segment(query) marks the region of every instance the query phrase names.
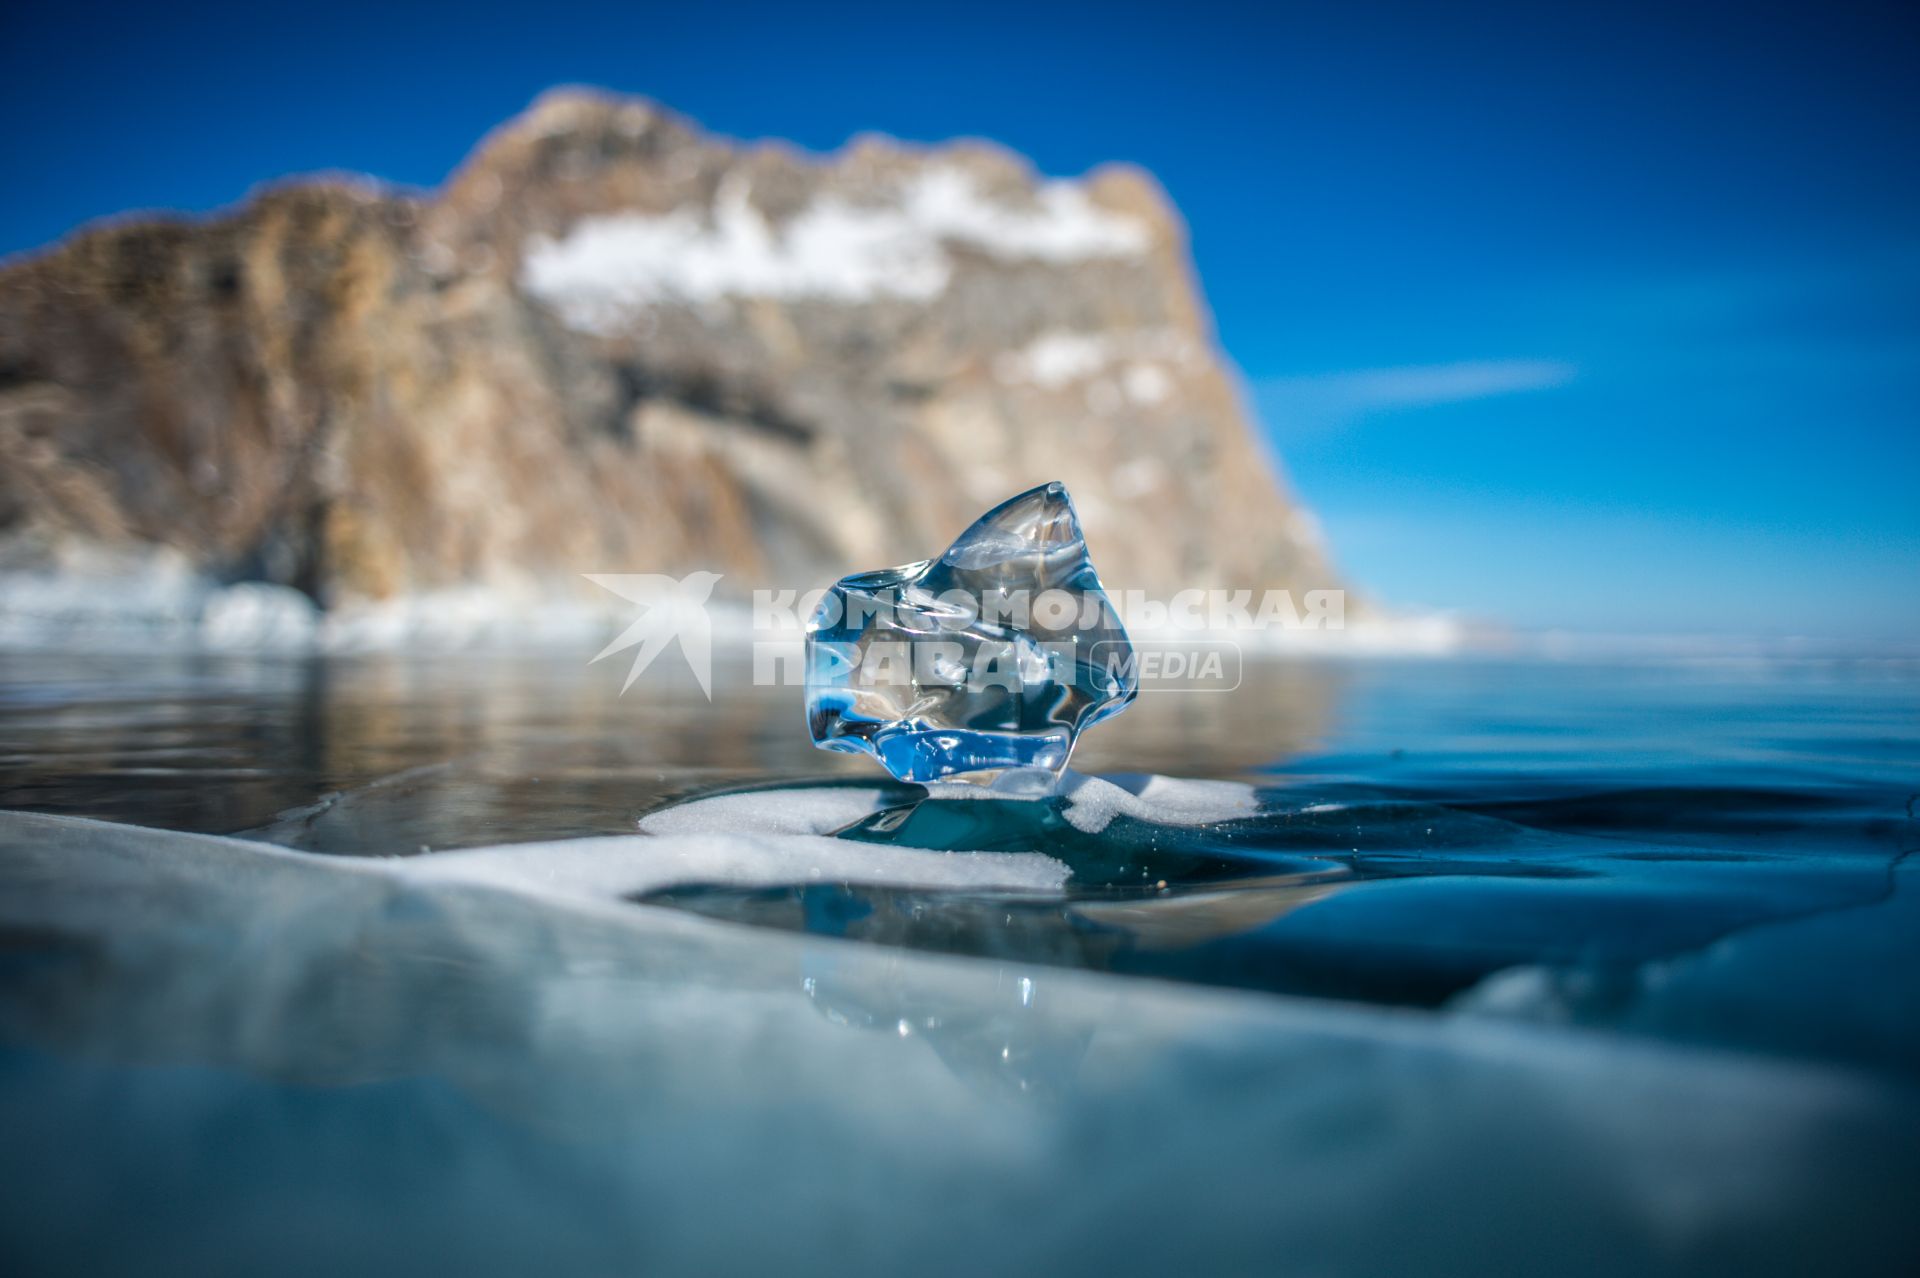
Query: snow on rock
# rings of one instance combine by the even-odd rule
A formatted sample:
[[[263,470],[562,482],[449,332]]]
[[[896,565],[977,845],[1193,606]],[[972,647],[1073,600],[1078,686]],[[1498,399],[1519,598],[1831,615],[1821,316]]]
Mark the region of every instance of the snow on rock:
[[[1172,382],[1165,370],[1154,364],[1139,363],[1129,366],[1123,375],[1123,384],[1129,397],[1137,403],[1154,404],[1164,401],[1172,394],[1173,388]]]
[[[1032,385],[1050,391],[1097,377],[1116,364],[1128,364],[1121,375],[1128,396],[1141,404],[1158,402],[1170,396],[1174,389],[1172,377],[1160,363],[1184,364],[1199,358],[1190,340],[1172,329],[1147,328],[1100,333],[1055,329],[1044,332],[1020,349],[1002,353],[993,362],[994,377],[1006,385]]]
[[[1103,335],[1054,331],[1042,335],[1023,349],[996,362],[996,372],[1004,381],[1030,383],[1046,389],[1056,389],[1093,375],[1105,368],[1114,358],[1111,340]]]
[[[1140,221],[1099,207],[1075,184],[1059,180],[1041,185],[1032,209],[990,200],[964,170],[936,165],[905,182],[895,203],[868,205],[823,193],[777,229],[752,203],[746,182],[736,177],[721,184],[709,217],[687,207],[660,214],[629,212],[583,218],[559,238],[535,234],[527,244],[521,280],[527,292],[553,306],[569,325],[592,332],[616,326],[635,310],[662,302],[708,302],[732,297],[815,298],[853,303],[888,297],[927,302],[945,291],[952,271],[946,245],[957,241],[1001,258],[1061,263],[1141,253],[1149,244],[1149,229]]]

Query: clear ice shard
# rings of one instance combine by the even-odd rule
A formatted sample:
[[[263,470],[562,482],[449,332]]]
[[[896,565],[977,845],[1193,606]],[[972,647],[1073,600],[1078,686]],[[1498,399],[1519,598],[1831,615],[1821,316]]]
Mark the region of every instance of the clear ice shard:
[[[947,779],[990,782],[995,774],[1021,768],[1061,773],[1081,730],[1126,708],[1138,692],[1132,646],[1089,558],[1083,532],[1065,486],[1055,481],[1020,494],[985,513],[936,559],[845,577],[829,590],[807,624],[806,703],[811,738],[823,749],[870,754],[901,781],[929,783]]]

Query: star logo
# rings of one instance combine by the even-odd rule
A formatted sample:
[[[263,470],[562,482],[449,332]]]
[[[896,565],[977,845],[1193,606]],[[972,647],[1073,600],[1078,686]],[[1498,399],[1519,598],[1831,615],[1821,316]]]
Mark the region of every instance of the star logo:
[[[677,639],[687,662],[707,699],[711,700],[711,658],[712,624],[705,605],[722,575],[698,570],[679,580],[660,574],[585,574],[587,579],[628,601],[641,605],[642,614],[588,663],[595,663],[635,645],[640,645],[621,690],[623,695],[655,659]]]

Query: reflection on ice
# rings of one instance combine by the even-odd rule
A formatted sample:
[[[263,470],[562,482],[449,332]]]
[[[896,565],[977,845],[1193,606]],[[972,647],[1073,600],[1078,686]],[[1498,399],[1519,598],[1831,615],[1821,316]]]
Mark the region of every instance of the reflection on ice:
[[[988,1091],[1059,1097],[1070,1091],[1095,1031],[1090,1022],[1050,1017],[1037,1008],[1043,970],[998,964],[972,971],[971,996],[963,1000],[928,980],[915,962],[872,963],[862,956],[850,962],[842,946],[813,946],[805,952],[802,990],[829,1023],[922,1042],[961,1080]]]

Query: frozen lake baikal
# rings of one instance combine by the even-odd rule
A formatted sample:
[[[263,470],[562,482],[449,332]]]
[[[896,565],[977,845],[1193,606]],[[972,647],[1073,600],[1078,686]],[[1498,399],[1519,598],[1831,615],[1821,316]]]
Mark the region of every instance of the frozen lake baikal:
[[[1913,1253],[1920,948],[1913,861],[1920,680],[1900,666],[1819,663],[1255,662],[1234,696],[1145,697],[1075,753],[1082,777],[1052,803],[925,803],[860,760],[811,750],[790,689],[617,689],[621,671],[527,658],[9,655],[1,698],[0,1107],[6,1113],[0,1234],[31,1271],[129,1266],[158,1246],[211,1272],[393,1270],[456,1261],[478,1273],[668,1265],[958,1270],[978,1261],[1079,1271],[1599,1272],[1696,1270],[1897,1272]],[[380,1228],[333,1231],[346,1213]]]

